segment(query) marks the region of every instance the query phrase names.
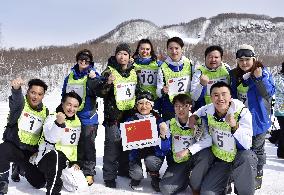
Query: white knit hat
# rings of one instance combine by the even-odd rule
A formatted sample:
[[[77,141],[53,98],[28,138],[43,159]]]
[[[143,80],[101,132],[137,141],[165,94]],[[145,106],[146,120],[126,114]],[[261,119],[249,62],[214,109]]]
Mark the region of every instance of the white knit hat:
[[[251,45],[245,44],[243,44],[239,46],[239,48],[236,53],[236,58],[239,59],[237,58],[247,57],[251,57],[255,58],[255,53],[254,49]]]

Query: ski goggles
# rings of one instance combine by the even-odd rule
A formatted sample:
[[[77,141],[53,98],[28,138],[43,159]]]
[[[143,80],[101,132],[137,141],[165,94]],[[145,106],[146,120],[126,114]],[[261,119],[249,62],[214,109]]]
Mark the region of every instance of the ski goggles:
[[[236,55],[236,59],[243,58],[248,58],[255,57],[255,53],[252,51],[248,49],[241,49],[237,51]]]
[[[84,61],[84,60],[88,63],[92,62],[91,61],[91,60],[89,56],[85,54],[82,54],[78,56],[78,60]]]

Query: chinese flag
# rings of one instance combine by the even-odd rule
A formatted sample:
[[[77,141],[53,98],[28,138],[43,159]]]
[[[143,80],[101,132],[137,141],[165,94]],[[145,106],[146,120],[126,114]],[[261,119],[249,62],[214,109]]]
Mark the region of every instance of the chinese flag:
[[[137,141],[149,139],[152,139],[152,132],[150,120],[145,120],[147,121],[140,121],[133,123],[129,124],[125,124],[126,134],[127,139],[127,143]]]

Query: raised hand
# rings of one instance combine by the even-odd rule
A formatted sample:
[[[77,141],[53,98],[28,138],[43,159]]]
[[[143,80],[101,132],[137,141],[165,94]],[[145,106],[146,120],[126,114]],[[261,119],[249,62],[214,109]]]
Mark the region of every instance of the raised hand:
[[[203,73],[200,77],[200,83],[202,86],[206,86],[207,85],[209,81],[209,77],[207,75],[203,75]]]
[[[64,113],[60,112],[58,112],[56,116],[56,122],[59,124],[63,124],[65,122],[66,116]]]
[[[237,124],[236,120],[235,119],[233,114],[227,114],[225,118],[225,120],[231,127],[235,127]]]
[[[19,89],[21,89],[19,88],[25,84],[25,81],[20,78],[15,78],[17,79],[12,80],[11,84],[14,90],[15,88],[16,90]]]
[[[164,139],[166,138],[167,130],[168,132],[168,127],[166,123],[164,122],[162,122],[162,124],[161,122],[159,126],[160,130],[160,137]]]
[[[93,70],[91,70],[88,75],[91,79],[92,79],[96,77],[96,72]]]
[[[108,79],[107,83],[110,84],[112,84],[115,79],[115,76],[112,74],[110,74],[108,78]]]
[[[163,89],[162,89],[165,94],[168,94],[169,91],[169,87],[168,86],[164,86]]]

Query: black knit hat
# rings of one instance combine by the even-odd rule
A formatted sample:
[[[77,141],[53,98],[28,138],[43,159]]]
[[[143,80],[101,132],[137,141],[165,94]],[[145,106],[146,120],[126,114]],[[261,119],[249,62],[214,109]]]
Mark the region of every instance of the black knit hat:
[[[120,51],[126,51],[129,55],[130,57],[131,53],[131,49],[129,45],[125,43],[122,43],[117,46],[115,51],[115,55]]]

